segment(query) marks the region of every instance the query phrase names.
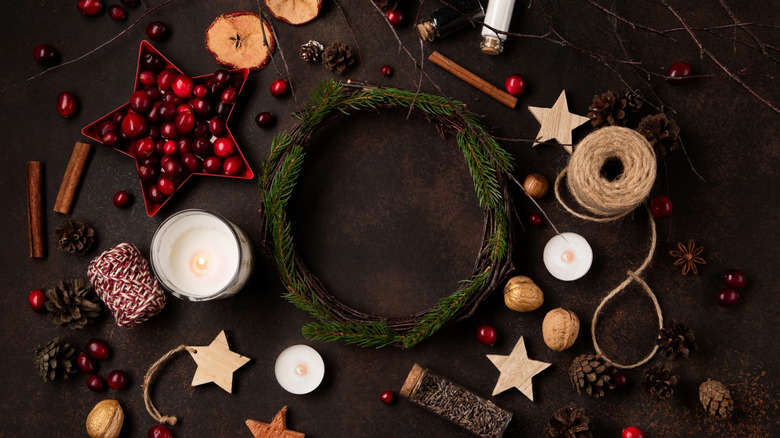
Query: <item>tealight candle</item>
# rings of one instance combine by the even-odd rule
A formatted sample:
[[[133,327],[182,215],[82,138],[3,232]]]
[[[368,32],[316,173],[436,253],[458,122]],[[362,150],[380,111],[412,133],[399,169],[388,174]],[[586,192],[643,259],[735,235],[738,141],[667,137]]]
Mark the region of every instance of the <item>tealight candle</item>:
[[[153,271],[164,288],[177,297],[194,301],[201,301],[232,296],[242,288],[248,279],[251,272],[253,261],[251,246],[244,232],[229,221],[215,214],[202,210],[193,209],[182,211],[165,220],[156,231],[152,239],[150,259]]]
[[[592,249],[585,238],[575,233],[567,232],[556,235],[551,238],[546,245],[543,254],[543,258],[545,266],[549,273],[559,280],[570,281],[578,279],[585,275],[591,267],[593,256]]]
[[[275,364],[275,375],[278,382],[282,388],[291,393],[296,394],[306,394],[311,392],[319,386],[323,379],[325,370],[324,363],[318,352],[309,346],[300,344],[289,347],[282,352],[278,357]]]

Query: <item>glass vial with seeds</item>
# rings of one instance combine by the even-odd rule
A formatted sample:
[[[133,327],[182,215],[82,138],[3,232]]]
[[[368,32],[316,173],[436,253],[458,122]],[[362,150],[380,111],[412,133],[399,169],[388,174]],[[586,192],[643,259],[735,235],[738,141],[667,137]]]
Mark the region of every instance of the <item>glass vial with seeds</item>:
[[[452,0],[449,2],[452,7],[448,6],[444,6],[436,10],[431,14],[429,19],[418,24],[417,27],[418,32],[422,39],[429,41],[433,41],[436,37],[444,37],[464,28],[473,25],[470,19],[479,19],[485,16],[484,9],[478,0]]]
[[[503,43],[506,39],[506,34],[498,33],[495,31],[507,32],[510,24],[515,3],[515,0],[491,0],[489,1],[484,21],[484,24],[491,27],[483,26],[481,33],[482,37],[482,41],[480,45],[482,52],[489,55],[499,55],[503,50]]]
[[[401,395],[408,397],[410,401],[422,406],[456,424],[468,430],[477,436],[485,438],[498,438],[502,437],[512,418],[513,413],[502,409],[491,402],[438,375],[427,370],[415,363],[400,392]]]

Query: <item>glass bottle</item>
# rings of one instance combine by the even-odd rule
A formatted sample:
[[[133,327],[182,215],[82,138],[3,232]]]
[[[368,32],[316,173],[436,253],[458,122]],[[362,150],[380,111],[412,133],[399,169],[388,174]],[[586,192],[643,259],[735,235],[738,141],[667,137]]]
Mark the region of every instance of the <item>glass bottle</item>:
[[[489,1],[484,21],[485,24],[496,30],[504,32],[508,31],[512,16],[515,0],[491,0]],[[482,37],[482,41],[480,45],[483,53],[490,55],[499,55],[503,50],[503,43],[506,39],[506,35],[497,33],[493,30],[487,27],[483,26],[481,33]]]
[[[478,0],[450,0],[449,4],[453,7],[444,6],[436,10],[431,14],[429,19],[418,24],[417,29],[422,39],[429,41],[433,41],[436,37],[444,37],[466,27],[471,24],[470,19],[479,19],[484,17],[485,13],[484,9]]]

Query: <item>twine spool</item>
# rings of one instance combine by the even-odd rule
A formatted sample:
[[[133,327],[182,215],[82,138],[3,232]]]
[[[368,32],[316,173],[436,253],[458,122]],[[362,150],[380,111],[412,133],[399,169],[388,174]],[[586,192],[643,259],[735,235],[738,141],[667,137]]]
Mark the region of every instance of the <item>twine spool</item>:
[[[111,311],[116,320],[116,325],[130,327],[142,323],[161,311],[166,303],[165,295],[151,271],[148,262],[133,244],[125,242],[120,244],[113,248],[106,251],[91,261],[88,270],[88,277],[99,297]]]

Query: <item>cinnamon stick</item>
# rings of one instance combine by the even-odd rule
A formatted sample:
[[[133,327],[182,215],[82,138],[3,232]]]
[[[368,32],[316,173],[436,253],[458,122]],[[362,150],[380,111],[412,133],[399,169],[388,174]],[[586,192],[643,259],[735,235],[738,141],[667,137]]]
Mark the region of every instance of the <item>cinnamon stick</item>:
[[[43,182],[43,166],[41,162],[37,161],[29,161],[27,164],[27,203],[28,225],[29,251],[29,256],[33,258],[41,258],[45,257],[45,247],[44,243],[45,233],[44,229]]]
[[[446,70],[501,103],[510,108],[514,108],[517,102],[517,98],[501,90],[448,58],[436,51],[434,51],[428,58],[430,61]]]
[[[91,145],[81,142],[76,142],[75,146],[62,181],[54,207],[55,212],[66,214],[70,213],[75,195],[81,180],[81,177],[91,150]]]

